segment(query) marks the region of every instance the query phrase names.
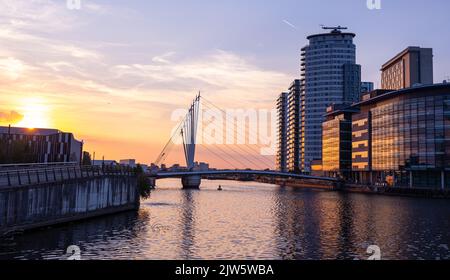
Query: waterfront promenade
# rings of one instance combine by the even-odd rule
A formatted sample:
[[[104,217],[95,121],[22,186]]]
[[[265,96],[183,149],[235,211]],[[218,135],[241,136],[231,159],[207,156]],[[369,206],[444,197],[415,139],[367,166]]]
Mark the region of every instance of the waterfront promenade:
[[[126,169],[111,169],[92,167],[82,167],[72,164],[35,165],[0,166],[0,234],[5,234],[78,220],[125,211],[139,209],[140,202],[136,174]]]

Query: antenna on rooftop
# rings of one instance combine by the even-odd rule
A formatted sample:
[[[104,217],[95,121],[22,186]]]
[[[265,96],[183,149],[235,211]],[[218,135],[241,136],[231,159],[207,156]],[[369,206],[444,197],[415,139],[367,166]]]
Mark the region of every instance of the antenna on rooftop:
[[[345,27],[341,27],[340,25],[336,27],[330,27],[322,25],[321,24],[321,28],[325,30],[332,30],[332,33],[341,33],[341,30],[346,30],[349,28]]]

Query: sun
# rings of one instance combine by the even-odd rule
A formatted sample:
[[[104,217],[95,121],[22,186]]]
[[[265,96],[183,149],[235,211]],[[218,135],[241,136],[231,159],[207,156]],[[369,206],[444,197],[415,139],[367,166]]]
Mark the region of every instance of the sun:
[[[24,127],[32,129],[37,128],[50,128],[51,124],[49,114],[49,106],[45,103],[43,99],[37,98],[27,98],[20,103],[23,104],[20,109],[20,111],[24,116],[22,120],[18,123],[16,125],[20,127]]]

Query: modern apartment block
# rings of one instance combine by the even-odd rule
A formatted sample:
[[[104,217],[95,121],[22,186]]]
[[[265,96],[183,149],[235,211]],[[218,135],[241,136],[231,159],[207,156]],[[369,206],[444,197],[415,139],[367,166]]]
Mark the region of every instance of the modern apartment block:
[[[353,41],[355,34],[342,32],[342,27],[333,28],[330,33],[318,34],[307,37],[310,43],[301,50],[301,99],[300,116],[301,120],[300,127],[300,170],[306,173],[311,172],[311,167],[313,160],[322,160],[322,123],[325,119],[325,115],[327,107],[333,104],[350,104],[359,101],[361,92],[361,67],[356,64],[356,47]]]
[[[289,89],[289,92],[287,96],[287,139],[286,157],[287,169],[288,172],[298,173],[301,172],[300,159],[301,155],[300,146],[300,119],[301,83],[299,79],[294,80]]]
[[[54,129],[33,129],[14,127],[0,127],[0,158],[3,163],[21,163],[20,161],[25,160],[29,163],[43,163],[66,162],[81,162],[82,156],[83,143],[75,139],[72,133],[67,133]]]
[[[411,87],[417,84],[427,85],[429,84],[433,84],[433,51],[431,48],[409,47],[391,59],[382,66],[382,89],[397,90]]]
[[[450,189],[450,85],[445,83],[425,86],[419,86],[395,91],[379,90],[366,94],[360,102],[343,109],[334,110],[328,113],[329,120],[324,123],[324,132],[323,136],[324,170],[333,176],[344,175],[347,179],[359,184],[370,185],[384,184],[389,181],[393,187],[435,188]],[[347,160],[350,156],[352,164],[350,176],[346,175],[348,170]],[[347,130],[342,124],[352,120],[351,131]],[[352,149],[348,151],[347,139],[352,138]]]
[[[278,171],[283,172],[287,172],[287,132],[288,110],[288,92],[284,92],[280,94],[277,100],[277,124],[278,128],[277,139],[278,148],[276,158],[276,166]]]

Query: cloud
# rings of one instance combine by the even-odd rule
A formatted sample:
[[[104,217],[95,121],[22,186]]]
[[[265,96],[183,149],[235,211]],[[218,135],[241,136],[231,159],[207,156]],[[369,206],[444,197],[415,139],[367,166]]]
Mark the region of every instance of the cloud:
[[[261,101],[263,96],[268,96],[271,100],[276,93],[286,87],[291,78],[285,73],[262,69],[254,65],[247,60],[231,52],[220,50],[215,50],[212,52],[199,58],[174,61],[170,61],[164,58],[153,59],[154,63],[146,64],[138,64],[118,65],[112,68],[116,81],[131,79],[141,82],[143,86],[155,89],[171,89],[179,91],[190,91],[198,89],[209,92],[214,95],[223,95],[226,91],[225,97],[237,101]]]
[[[35,0],[23,1],[0,0],[0,24],[4,27],[5,25],[24,32],[28,32],[32,31],[37,32],[51,33],[57,31],[70,29],[75,22],[76,18],[66,7],[66,1]]]
[[[15,111],[12,111],[8,113],[0,112],[0,123],[14,124],[19,122],[25,117],[19,113]]]
[[[175,54],[175,52],[169,52],[160,56],[156,56],[152,58],[152,61],[156,63],[167,64],[169,64],[170,63],[169,58],[173,57]]]
[[[284,73],[263,68],[250,58],[228,51],[217,49],[194,55],[185,52],[176,45],[156,40],[150,42],[115,39],[109,42],[102,41],[109,37],[95,31],[99,16],[93,17],[93,13],[102,15],[108,20],[127,17],[135,19],[136,14],[94,4],[84,3],[81,10],[71,11],[66,8],[65,1],[40,0],[18,1],[0,0],[0,85],[0,95],[2,99],[0,121],[7,124],[19,121],[24,117],[9,108],[28,114],[22,108],[24,99],[34,96],[39,96],[48,102],[51,109],[49,114],[55,121],[55,127],[84,135],[88,138],[109,139],[130,143],[138,139],[151,139],[156,149],[168,139],[172,124],[169,117],[173,110],[187,107],[199,89],[205,97],[223,108],[271,108],[279,92],[287,87],[293,77]],[[111,144],[111,148],[104,148],[101,143],[96,143],[95,150],[120,151],[120,144]],[[117,134],[116,127],[122,127],[122,133]],[[160,152],[152,149],[147,153]],[[137,152],[137,156],[142,156],[142,152]]]
[[[111,14],[112,12],[110,8],[104,5],[101,5],[97,3],[92,2],[88,2],[86,3],[82,3],[82,7],[83,11],[85,9],[89,11],[90,12],[101,15]]]
[[[86,59],[96,59],[100,58],[100,55],[94,51],[77,47],[73,45],[65,45],[61,44],[59,45],[55,45],[51,48],[57,52],[62,54],[64,53],[69,55],[75,58]]]
[[[12,57],[7,57],[9,58],[0,58],[0,75],[4,75],[8,77],[9,79],[13,80],[17,80],[28,67],[20,60],[17,59]]]
[[[82,10],[75,12],[68,10],[63,2],[46,0],[14,1],[0,0],[0,4],[6,7],[0,11],[0,39],[2,43],[0,55],[8,59],[0,61],[0,70],[5,72],[10,80],[14,80],[23,76],[27,77],[26,84],[15,85],[23,90],[27,86],[26,90],[31,91],[33,85],[45,85],[45,92],[52,92],[56,88],[66,93],[75,92],[88,95],[125,97],[133,100],[149,102],[161,102],[161,96],[172,96],[176,94],[177,98],[163,98],[162,102],[168,104],[176,104],[187,101],[183,98],[192,96],[199,90],[212,95],[219,101],[239,100],[241,103],[259,101],[272,101],[280,90],[286,87],[291,78],[284,73],[263,69],[235,53],[222,50],[214,50],[195,57],[183,57],[185,54],[172,51],[153,56],[148,62],[141,58],[132,63],[133,59],[123,60],[117,49],[109,52],[111,46],[100,42],[76,41],[63,40],[58,34],[77,31],[78,27],[86,25],[83,8],[92,13],[115,12],[110,7],[96,4],[92,1],[84,3]],[[129,51],[130,45],[123,51]],[[129,57],[129,53],[123,55]]]
[[[78,28],[86,25],[88,21],[80,14],[67,9],[64,1],[37,0],[25,1],[16,1],[0,0],[0,37],[2,41],[2,49],[9,50],[10,53],[33,53],[35,59],[45,56],[53,56],[64,57],[70,59],[96,59],[100,58],[100,54],[95,50],[84,47],[82,43],[69,41],[60,39],[56,35],[72,32]],[[101,10],[102,6],[92,3],[87,6],[87,10]]]

